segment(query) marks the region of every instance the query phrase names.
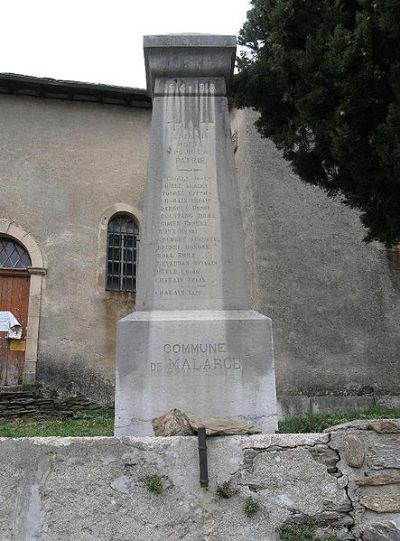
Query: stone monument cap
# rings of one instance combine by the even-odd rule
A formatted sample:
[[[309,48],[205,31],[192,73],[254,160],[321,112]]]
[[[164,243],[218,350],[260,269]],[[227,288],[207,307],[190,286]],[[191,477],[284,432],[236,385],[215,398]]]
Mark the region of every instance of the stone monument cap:
[[[147,89],[149,95],[153,96],[155,80],[157,78],[179,77],[192,78],[223,78],[228,88],[232,78],[236,54],[236,37],[232,35],[195,34],[173,34],[144,36],[144,51],[146,71]]]
[[[148,35],[143,37],[144,48],[155,47],[227,47],[236,48],[237,38],[233,35],[219,35],[204,33],[171,33],[173,34],[157,35]]]

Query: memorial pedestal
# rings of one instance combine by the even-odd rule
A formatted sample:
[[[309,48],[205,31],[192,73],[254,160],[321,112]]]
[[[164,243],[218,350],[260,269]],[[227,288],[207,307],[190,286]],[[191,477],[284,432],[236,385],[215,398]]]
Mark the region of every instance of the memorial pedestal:
[[[116,419],[115,432],[117,436],[129,435],[144,436],[153,435],[151,420],[176,407],[195,416],[240,418],[258,426],[265,432],[274,432],[277,427],[275,385],[272,342],[271,320],[257,312],[249,310],[228,311],[157,311],[132,313],[118,323],[118,361],[116,387]]]

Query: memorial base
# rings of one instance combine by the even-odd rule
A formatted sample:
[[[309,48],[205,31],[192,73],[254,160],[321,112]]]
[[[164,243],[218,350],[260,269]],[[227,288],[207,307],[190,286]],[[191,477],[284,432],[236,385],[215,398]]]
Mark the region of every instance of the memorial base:
[[[277,414],[271,320],[258,312],[249,310],[215,311],[162,311],[134,312],[120,321],[118,325],[118,340],[116,386],[116,407],[115,436],[141,436],[153,435],[151,420],[155,417],[161,416],[171,409],[176,408],[196,416],[237,418],[249,421],[260,427],[263,432],[274,432],[277,428]]]

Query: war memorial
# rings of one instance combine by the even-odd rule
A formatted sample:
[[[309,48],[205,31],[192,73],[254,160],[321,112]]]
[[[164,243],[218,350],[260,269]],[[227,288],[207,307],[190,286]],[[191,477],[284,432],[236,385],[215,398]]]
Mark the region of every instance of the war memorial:
[[[152,96],[153,104],[147,186],[145,196],[144,223],[139,252],[139,271],[136,310],[118,324],[115,435],[152,435],[151,420],[175,407],[200,416],[237,418],[255,423],[265,432],[274,432],[277,426],[277,415],[271,319],[251,309],[246,266],[238,186],[235,172],[227,98],[227,89],[231,80],[236,53],[236,38],[232,36],[196,35],[145,36],[144,43],[148,91]]]

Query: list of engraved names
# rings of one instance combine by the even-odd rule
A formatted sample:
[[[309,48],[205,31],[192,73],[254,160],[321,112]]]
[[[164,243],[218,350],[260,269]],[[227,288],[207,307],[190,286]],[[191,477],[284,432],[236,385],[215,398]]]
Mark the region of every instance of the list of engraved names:
[[[219,296],[221,285],[219,275],[221,255],[220,229],[216,172],[215,133],[212,87],[203,84],[200,92],[196,95],[187,97],[184,83],[173,83],[165,110],[165,140],[166,164],[161,190],[161,209],[158,236],[156,273],[154,297],[165,300],[190,299],[202,299]]]

